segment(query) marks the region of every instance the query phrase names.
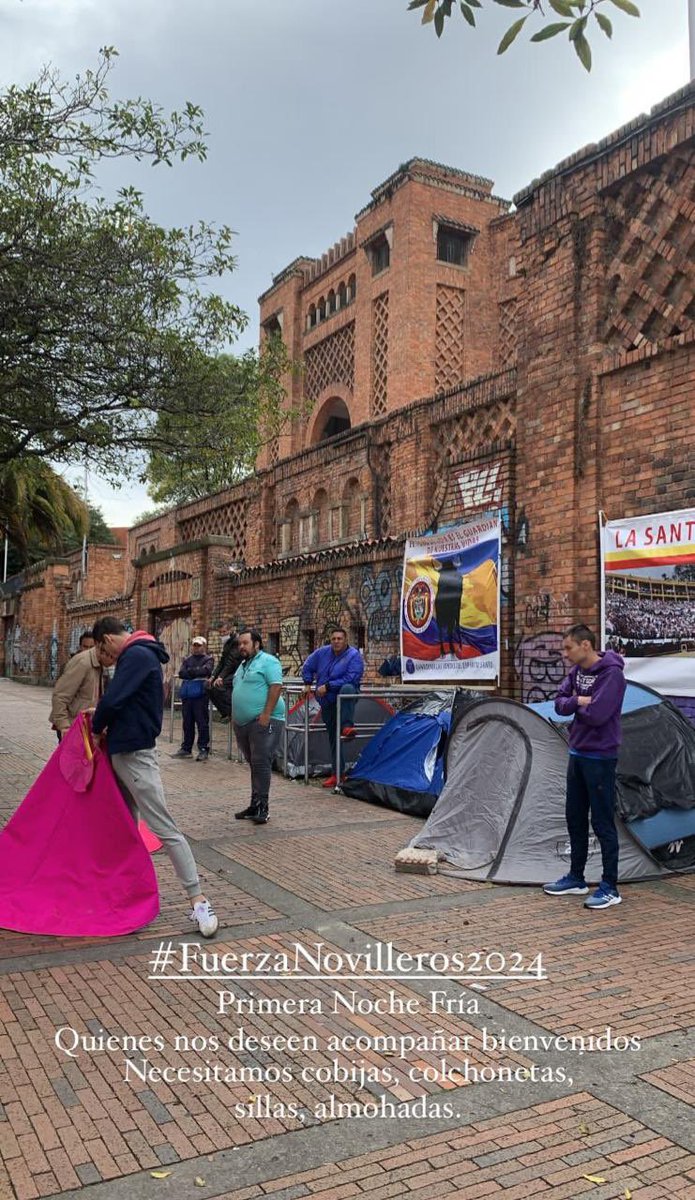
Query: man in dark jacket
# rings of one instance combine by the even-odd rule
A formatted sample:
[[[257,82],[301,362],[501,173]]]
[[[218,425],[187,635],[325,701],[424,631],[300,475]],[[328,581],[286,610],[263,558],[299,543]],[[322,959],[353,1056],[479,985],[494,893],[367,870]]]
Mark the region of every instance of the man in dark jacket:
[[[191,918],[203,937],[212,937],[217,930],[218,920],[209,902],[202,893],[196,865],[190,847],[169,812],[164,795],[155,746],[162,727],[163,713],[163,691],[162,666],[169,657],[163,645],[150,635],[141,631],[129,634],[121,622],[110,616],[96,622],[93,630],[96,647],[108,651],[117,662],[114,678],[93,712],[92,728],[95,735],[105,735],[107,748],[115,775],[125,799],[135,817],[138,813],[161,842],[192,904]]]
[[[618,888],[618,839],[615,824],[615,775],[621,736],[621,709],[626,686],[621,656],[612,651],[596,652],[596,635],[586,625],[574,625],[563,639],[563,654],[574,665],[561,685],[555,701],[556,713],[574,717],[569,732],[569,759],[567,777],[566,817],[570,840],[571,862],[569,875],[544,886],[544,892],[553,895],[584,895],[589,891],[584,876],[588,854],[589,816],[602,853],[602,879],[596,892],[585,901],[585,908],[601,909],[622,903]]]
[[[224,723],[229,723],[231,716],[232,681],[235,672],[243,659],[239,647],[239,640],[233,628],[229,624],[227,637],[223,644],[219,660],[211,677],[210,683],[209,698],[220,715],[219,719]]]
[[[354,718],[355,702],[364,670],[364,662],[358,649],[349,646],[346,631],[341,627],[331,632],[329,644],[321,647],[307,657],[301,671],[307,694],[314,690],[320,705],[330,744],[333,764],[339,759],[338,776],[334,773],[323,783],[325,788],[333,787],[343,778],[344,766],[342,747],[337,741],[337,696],[341,697],[341,738],[355,737]]]
[[[185,658],[179,671],[179,678],[184,681],[181,692],[183,727],[183,739],[180,749],[171,757],[180,758],[191,758],[196,729],[198,733],[198,750],[197,761],[206,761],[209,757],[210,736],[207,682],[212,674],[214,663],[213,657],[207,653],[207,641],[203,636],[197,636],[191,641],[192,654]]]

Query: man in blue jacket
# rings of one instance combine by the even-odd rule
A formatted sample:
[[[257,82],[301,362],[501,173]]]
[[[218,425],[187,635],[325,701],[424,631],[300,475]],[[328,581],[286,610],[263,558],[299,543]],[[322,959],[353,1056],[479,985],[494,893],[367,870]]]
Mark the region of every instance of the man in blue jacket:
[[[344,775],[344,763],[341,745],[337,744],[337,696],[341,695],[341,737],[347,739],[355,736],[354,719],[355,699],[349,699],[357,696],[364,670],[364,663],[360,652],[355,648],[349,646],[346,631],[340,627],[331,632],[329,644],[321,647],[308,656],[302,667],[302,675],[305,685],[305,694],[314,690],[320,705],[331,748],[332,764],[339,758],[339,776],[332,774],[323,785],[327,789],[335,786]]]
[[[571,861],[569,874],[543,888],[549,895],[587,895],[588,889],[584,875],[588,854],[589,816],[601,848],[602,860],[602,879],[596,892],[585,901],[585,908],[602,909],[622,903],[618,888],[618,838],[615,823],[615,775],[621,736],[621,709],[626,686],[622,657],[612,651],[596,652],[596,635],[585,625],[574,625],[563,638],[563,654],[574,665],[560,687],[554,708],[559,715],[574,717],[569,729],[569,758],[567,775],[566,818],[570,840]]]
[[[182,703],[183,737],[180,749],[171,756],[175,758],[191,758],[196,729],[198,733],[198,750],[197,761],[208,761],[210,743],[208,681],[212,675],[214,664],[213,656],[207,653],[207,640],[200,635],[193,638],[191,643],[192,653],[183,660],[178,677],[184,681],[180,694]]]
[[[189,844],[174,822],[166,803],[157,759],[156,740],[161,731],[163,716],[163,691],[162,666],[169,658],[164,646],[149,634],[141,631],[129,634],[121,622],[112,617],[104,617],[95,624],[93,633],[97,649],[108,651],[116,661],[115,677],[93,712],[92,728],[95,735],[104,735],[113,770],[125,799],[134,816],[140,815],[154,834],[159,838],[192,905],[191,919],[203,937],[212,937],[218,928],[218,920],[209,902],[202,893],[196,865]]]

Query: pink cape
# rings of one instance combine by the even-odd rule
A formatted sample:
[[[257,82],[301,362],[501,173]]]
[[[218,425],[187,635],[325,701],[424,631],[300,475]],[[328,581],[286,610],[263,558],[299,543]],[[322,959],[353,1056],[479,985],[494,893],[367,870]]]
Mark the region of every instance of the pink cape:
[[[87,716],[80,713],[0,836],[0,927],[26,933],[62,936],[115,936],[130,933],[151,922],[159,912],[158,884],[150,856],[117,784],[108,757],[93,745]]]

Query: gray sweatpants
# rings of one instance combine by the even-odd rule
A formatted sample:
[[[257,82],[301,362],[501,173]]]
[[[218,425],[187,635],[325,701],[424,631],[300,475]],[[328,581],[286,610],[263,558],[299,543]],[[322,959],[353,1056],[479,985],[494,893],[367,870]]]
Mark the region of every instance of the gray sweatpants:
[[[250,766],[251,772],[251,800],[253,805],[267,804],[271,780],[272,764],[282,736],[284,721],[272,719],[266,727],[260,725],[257,718],[243,725],[234,723],[234,730],[238,745]]]
[[[152,748],[126,753],[116,753],[111,756],[111,763],[122,793],[135,819],[140,816],[160,840],[189,898],[201,894],[201,889],[196,866],[189,844],[174,822],[167,806],[160,774],[156,750]]]

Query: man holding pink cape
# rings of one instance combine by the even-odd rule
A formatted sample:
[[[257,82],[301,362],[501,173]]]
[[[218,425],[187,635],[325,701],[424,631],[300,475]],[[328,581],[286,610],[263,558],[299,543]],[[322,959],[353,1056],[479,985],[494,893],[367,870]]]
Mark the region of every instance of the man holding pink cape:
[[[166,803],[157,759],[156,740],[161,731],[163,716],[163,686],[161,665],[169,660],[165,647],[151,635],[141,631],[129,634],[121,622],[112,617],[104,617],[95,624],[93,634],[97,646],[113,655],[117,663],[113,681],[99,702],[93,715],[92,728],[95,735],[104,735],[113,769],[124,797],[132,811],[137,811],[150,829],[160,840],[192,905],[191,919],[203,937],[213,937],[218,927],[218,920],[209,902],[202,892],[195,862],[189,844],[174,822]]]

